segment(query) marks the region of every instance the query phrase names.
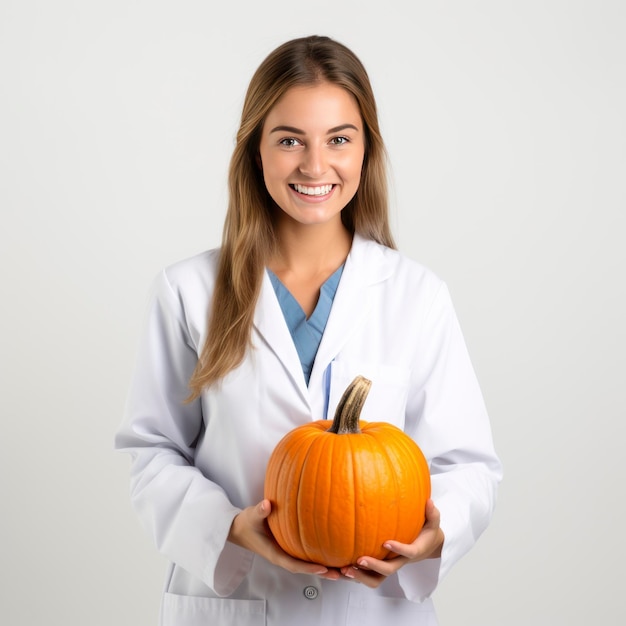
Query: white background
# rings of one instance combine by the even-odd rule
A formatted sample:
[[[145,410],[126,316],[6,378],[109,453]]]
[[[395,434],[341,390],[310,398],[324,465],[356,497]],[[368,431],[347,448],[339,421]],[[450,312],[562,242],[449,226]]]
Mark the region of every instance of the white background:
[[[12,626],[148,626],[156,623],[164,566],[128,505],[128,458],[112,452],[112,439],[121,417],[149,284],[161,267],[219,243],[226,199],[225,177],[245,88],[257,64],[277,45],[295,36],[326,33],[349,45],[365,63],[374,85],[392,166],[394,227],[401,250],[432,268],[448,281],[492,418],[495,440],[506,471],[493,523],[476,547],[446,579],[435,595],[442,626],[539,626],[624,624],[624,441],[625,396],[626,4],[620,0],[432,1],[271,0],[240,2],[137,0],[0,0],[0,151],[1,409],[0,622]]]

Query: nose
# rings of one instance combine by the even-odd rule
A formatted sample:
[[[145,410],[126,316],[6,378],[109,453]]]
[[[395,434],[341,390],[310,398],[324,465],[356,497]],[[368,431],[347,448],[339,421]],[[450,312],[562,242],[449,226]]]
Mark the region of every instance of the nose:
[[[318,178],[326,172],[328,168],[327,156],[323,148],[324,147],[308,146],[306,150],[302,152],[302,159],[299,168],[300,173],[307,177],[314,179]]]

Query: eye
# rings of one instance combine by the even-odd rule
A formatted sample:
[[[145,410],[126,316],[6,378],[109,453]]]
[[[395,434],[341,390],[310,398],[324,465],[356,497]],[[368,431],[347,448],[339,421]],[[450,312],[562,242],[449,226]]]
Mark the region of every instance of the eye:
[[[288,138],[284,138],[279,141],[279,145],[287,147],[295,147],[295,146],[300,144],[299,140],[295,138],[291,137],[286,137]]]
[[[349,139],[347,137],[343,136],[338,136],[340,137],[335,137],[330,140],[330,144],[338,146],[343,145],[349,143]]]

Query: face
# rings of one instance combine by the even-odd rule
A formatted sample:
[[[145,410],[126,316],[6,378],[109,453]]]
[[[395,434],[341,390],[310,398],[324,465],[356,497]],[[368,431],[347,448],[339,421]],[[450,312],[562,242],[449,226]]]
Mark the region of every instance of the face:
[[[355,194],[359,185],[365,150],[364,126],[357,103],[349,92],[334,84],[320,83],[313,86],[292,87],[271,109],[265,121],[260,142],[260,163],[268,192],[281,210],[280,217],[304,225],[331,223],[341,224],[341,211]]]

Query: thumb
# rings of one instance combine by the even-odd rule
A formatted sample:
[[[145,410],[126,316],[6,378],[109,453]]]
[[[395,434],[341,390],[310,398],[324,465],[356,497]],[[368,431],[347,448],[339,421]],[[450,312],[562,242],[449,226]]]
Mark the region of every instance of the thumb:
[[[266,519],[269,515],[271,511],[271,504],[268,499],[264,499],[257,505],[256,510],[257,514],[259,515],[260,519]]]
[[[429,499],[426,504],[426,525],[435,527],[439,527],[440,523],[440,512],[436,507],[432,499]]]

